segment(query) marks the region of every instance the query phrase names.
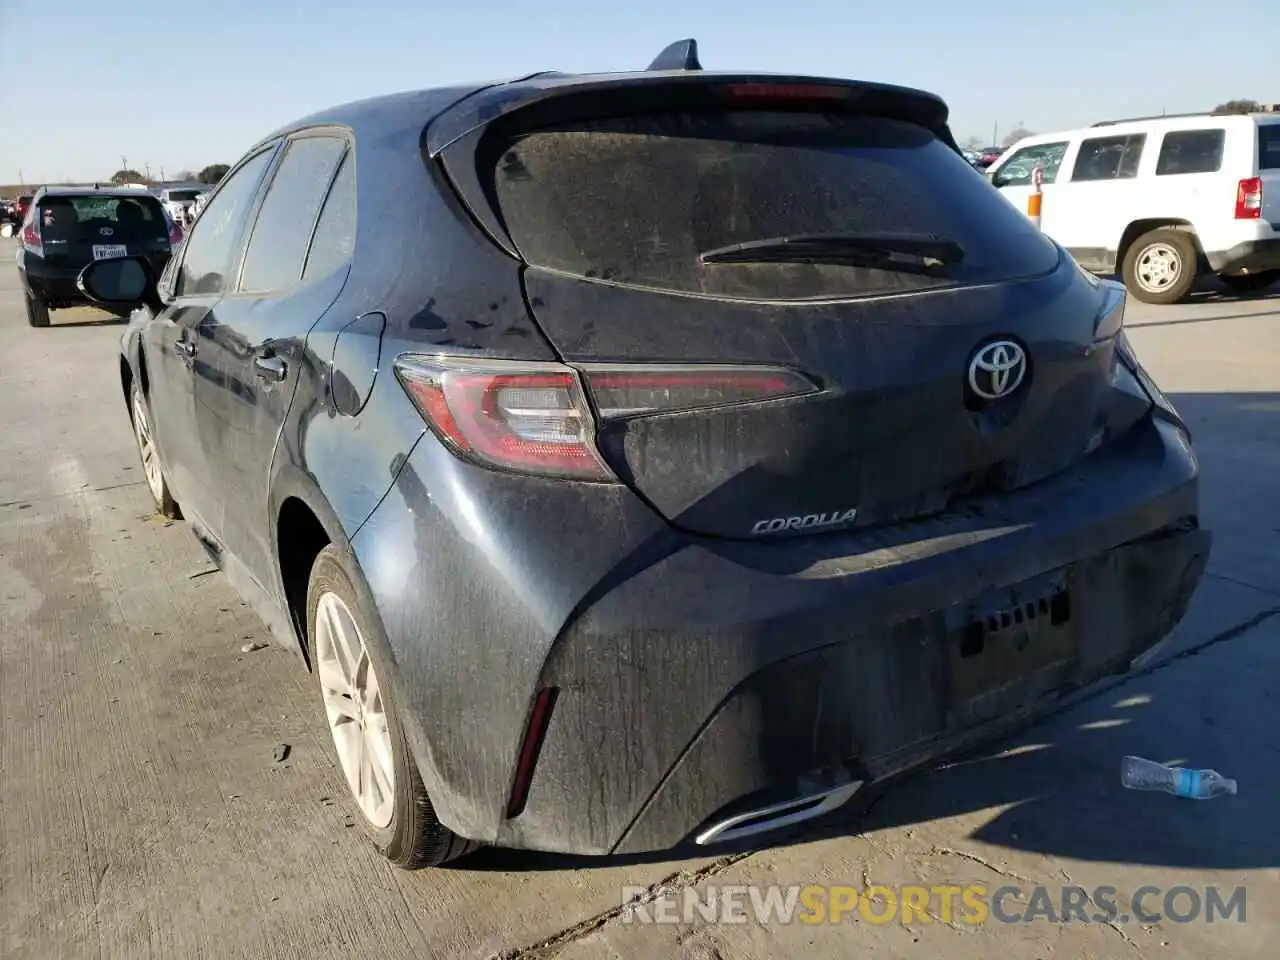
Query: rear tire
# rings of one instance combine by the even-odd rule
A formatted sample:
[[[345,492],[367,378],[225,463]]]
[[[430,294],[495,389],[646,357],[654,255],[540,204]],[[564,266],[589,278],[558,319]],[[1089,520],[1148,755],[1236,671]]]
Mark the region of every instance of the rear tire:
[[[1219,275],[1218,280],[1231,292],[1237,294],[1245,294],[1259,292],[1266,289],[1280,279],[1280,269],[1249,274],[1235,275]]]
[[[136,379],[130,386],[130,413],[145,478],[157,513],[169,519],[181,519],[181,512],[168,486],[155,441],[148,400]]]
[[[47,303],[26,295],[26,312],[28,320],[30,326],[40,328],[50,326],[50,311]]]
[[[320,552],[312,568],[307,599],[308,650],[321,691],[337,763],[348,786],[364,831],[379,852],[396,866],[408,870],[439,865],[475,850],[481,844],[456,835],[438,820],[410,750],[398,714],[386,658],[382,655],[385,640],[375,613],[367,608],[356,589],[342,553],[330,544]]]
[[[1191,292],[1196,280],[1199,263],[1199,255],[1192,235],[1184,231],[1160,228],[1138,237],[1127,250],[1122,266],[1122,275],[1125,286],[1136,299],[1148,304],[1168,305],[1180,302]]]

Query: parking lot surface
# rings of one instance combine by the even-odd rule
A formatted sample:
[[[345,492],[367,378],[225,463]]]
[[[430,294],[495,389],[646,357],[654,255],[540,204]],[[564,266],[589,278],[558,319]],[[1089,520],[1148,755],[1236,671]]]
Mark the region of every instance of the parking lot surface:
[[[118,382],[118,321],[90,309],[55,312],[49,329],[27,327],[9,241],[0,241],[0,829],[0,957],[24,957],[624,957],[758,958],[775,957],[1263,957],[1280,941],[1280,747],[1275,679],[1280,673],[1280,292],[1246,301],[1207,293],[1178,308],[1130,307],[1129,330],[1141,357],[1192,425],[1203,468],[1204,521],[1217,536],[1209,573],[1172,642],[1144,669],[1089,690],[1016,739],[892,786],[863,817],[840,817],[776,846],[743,855],[635,862],[487,851],[445,869],[403,874],[384,864],[363,841],[329,750],[318,694],[298,660],[274,647],[241,652],[268,633],[210,563],[184,525],[153,517]],[[1116,887],[1121,905],[1141,885],[1247,888],[1245,922],[964,923],[939,917],[878,923],[851,915],[841,924],[639,924],[620,910],[623,887],[710,888],[748,884],[1049,886]],[[1216,769],[1239,780],[1239,795],[1200,804],[1120,789],[1119,758],[1128,753]],[[283,763],[272,756],[279,743],[292,748]]]

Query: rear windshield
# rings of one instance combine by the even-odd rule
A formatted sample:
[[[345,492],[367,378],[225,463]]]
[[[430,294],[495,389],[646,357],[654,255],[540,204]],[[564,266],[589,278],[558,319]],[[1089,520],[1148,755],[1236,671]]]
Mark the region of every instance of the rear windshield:
[[[1280,169],[1280,124],[1272,123],[1258,125],[1259,159],[1259,171]]]
[[[1057,262],[1057,250],[963,158],[923,128],[904,122],[826,113],[744,111],[714,114],[664,114],[603,119],[547,128],[516,139],[500,151],[491,169],[494,202],[521,254],[532,264],[577,275],[676,291],[739,299],[811,299],[869,295],[1025,276],[1050,270]],[[737,243],[820,233],[905,233],[933,235],[960,244],[963,259],[930,276],[879,267],[797,263],[704,264],[698,254]]]
[[[201,191],[193,190],[174,190],[167,193],[169,201],[174,202],[193,202],[199,195]]]
[[[168,237],[168,226],[158,202],[150,197],[57,196],[45,198],[40,205],[41,234],[44,240],[89,240],[103,244],[119,243]]]

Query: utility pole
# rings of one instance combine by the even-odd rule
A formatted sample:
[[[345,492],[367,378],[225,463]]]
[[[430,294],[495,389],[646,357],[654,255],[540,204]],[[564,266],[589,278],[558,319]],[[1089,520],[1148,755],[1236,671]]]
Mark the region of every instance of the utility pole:
[[[991,143],[991,146],[995,147],[999,145],[998,136],[998,120],[993,125],[993,135]]]

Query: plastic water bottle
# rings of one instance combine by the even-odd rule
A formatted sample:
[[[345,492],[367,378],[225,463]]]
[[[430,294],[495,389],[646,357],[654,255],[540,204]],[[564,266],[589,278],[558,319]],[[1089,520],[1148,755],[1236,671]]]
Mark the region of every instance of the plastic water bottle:
[[[1202,800],[1210,799],[1223,795],[1235,795],[1237,791],[1237,780],[1224,777],[1214,770],[1193,770],[1166,766],[1153,761],[1133,756],[1127,756],[1122,759],[1121,774],[1121,784],[1128,789],[1143,791],[1161,791],[1183,798]]]

